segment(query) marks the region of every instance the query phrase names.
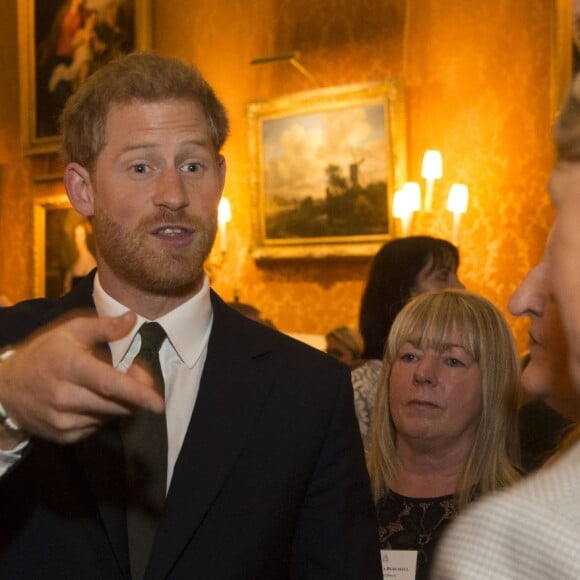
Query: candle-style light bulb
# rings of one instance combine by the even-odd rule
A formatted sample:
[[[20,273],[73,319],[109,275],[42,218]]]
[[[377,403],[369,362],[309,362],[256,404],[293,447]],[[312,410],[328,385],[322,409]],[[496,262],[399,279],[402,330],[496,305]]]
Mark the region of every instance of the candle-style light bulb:
[[[395,192],[393,203],[393,216],[401,220],[401,233],[403,237],[409,236],[412,218],[414,212],[419,210],[421,205],[420,200],[421,197],[419,184],[415,182],[407,182],[401,190]]]
[[[219,203],[218,208],[218,222],[220,238],[220,244],[221,252],[225,253],[227,249],[227,225],[231,220],[232,216],[231,209],[231,205],[229,201],[226,197],[222,197]]]
[[[469,194],[468,191],[468,187],[464,184],[453,184],[450,189],[447,204],[447,209],[453,213],[453,241],[456,246],[459,245],[461,215],[467,211]]]
[[[429,213],[432,209],[433,194],[434,184],[434,180],[442,178],[442,157],[440,152],[436,150],[427,150],[424,155],[422,165],[422,177],[426,179],[426,188],[424,209]]]

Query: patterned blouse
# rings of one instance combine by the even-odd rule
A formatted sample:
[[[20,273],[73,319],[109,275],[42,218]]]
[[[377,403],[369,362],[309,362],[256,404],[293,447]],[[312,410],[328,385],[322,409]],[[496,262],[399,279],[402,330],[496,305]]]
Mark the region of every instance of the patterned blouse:
[[[416,580],[427,580],[429,576],[429,571],[436,545],[446,527],[457,512],[453,495],[425,499],[404,497],[394,492],[390,491],[379,500],[376,506],[379,524],[379,536],[381,549],[404,550],[418,550],[417,561]]]
[[[370,428],[372,423],[372,417],[377,389],[382,365],[382,361],[378,359],[369,359],[352,371],[352,380],[354,391],[354,397],[355,409],[365,449],[368,450]]]

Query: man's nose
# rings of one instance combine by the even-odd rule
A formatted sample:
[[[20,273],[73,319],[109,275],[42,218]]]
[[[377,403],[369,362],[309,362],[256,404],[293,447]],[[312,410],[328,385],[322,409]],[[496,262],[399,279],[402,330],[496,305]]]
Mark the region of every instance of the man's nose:
[[[545,267],[544,263],[534,267],[528,274],[516,289],[510,298],[508,304],[508,308],[511,314],[515,316],[530,315],[534,314],[541,317],[543,313],[546,292]]]
[[[163,206],[173,210],[181,209],[189,204],[189,198],[187,190],[182,180],[178,169],[173,168],[169,168],[163,171],[156,184],[156,188],[153,200],[156,205]]]

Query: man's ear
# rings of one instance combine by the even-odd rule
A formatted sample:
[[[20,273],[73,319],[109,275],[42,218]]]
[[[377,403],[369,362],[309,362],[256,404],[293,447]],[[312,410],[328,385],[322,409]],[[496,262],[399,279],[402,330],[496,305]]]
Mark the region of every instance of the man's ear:
[[[93,188],[90,173],[84,167],[77,163],[69,163],[66,167],[64,173],[64,183],[68,197],[74,209],[83,216],[89,217],[94,214],[94,207]]]

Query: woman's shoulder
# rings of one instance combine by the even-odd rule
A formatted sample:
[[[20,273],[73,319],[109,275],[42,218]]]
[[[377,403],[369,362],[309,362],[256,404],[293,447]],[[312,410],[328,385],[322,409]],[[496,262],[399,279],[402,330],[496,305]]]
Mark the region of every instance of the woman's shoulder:
[[[370,385],[374,387],[377,384],[383,362],[379,359],[368,359],[352,371],[352,380],[354,389],[366,387]]]

